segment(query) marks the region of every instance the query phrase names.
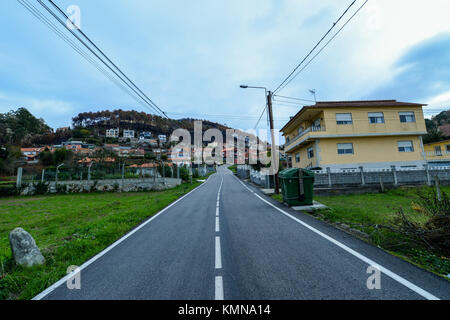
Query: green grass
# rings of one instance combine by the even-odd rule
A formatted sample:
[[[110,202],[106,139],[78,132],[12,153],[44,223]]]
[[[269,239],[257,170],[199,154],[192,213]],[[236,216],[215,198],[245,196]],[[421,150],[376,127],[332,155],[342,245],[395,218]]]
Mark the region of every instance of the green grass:
[[[201,184],[197,182],[192,184],[183,184],[173,189],[159,192],[133,193],[101,193],[8,198],[0,200],[0,299],[27,299],[31,298],[58,280],[66,274],[67,267],[71,265],[80,265],[98,253],[138,225],[174,201]],[[15,265],[9,245],[8,233],[18,226],[31,233],[46,259],[45,265],[31,268],[23,268]]]
[[[406,239],[391,231],[384,229],[377,229],[370,226],[377,225],[382,225],[391,226],[397,211],[402,208],[406,215],[414,221],[418,223],[424,223],[428,218],[413,208],[418,199],[417,192],[418,188],[399,188],[382,193],[376,193],[356,195],[322,196],[315,196],[314,199],[330,208],[312,213],[315,217],[321,220],[332,223],[344,223],[369,234],[371,243],[381,247],[393,254],[438,274],[445,275],[450,274],[450,261],[449,257],[442,257],[430,251],[426,248],[413,244]],[[442,191],[450,194],[450,187],[441,187]],[[282,195],[274,195],[273,198],[282,202]]]
[[[232,165],[227,168],[230,170],[235,174],[237,174],[237,165]]]

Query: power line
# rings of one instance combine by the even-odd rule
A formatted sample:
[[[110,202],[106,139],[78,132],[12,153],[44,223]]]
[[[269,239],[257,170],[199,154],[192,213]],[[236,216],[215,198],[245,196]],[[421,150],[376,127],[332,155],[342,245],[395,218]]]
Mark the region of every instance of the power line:
[[[315,102],[317,101],[306,99],[304,99],[291,97],[279,95],[274,95],[274,97],[278,97],[286,99],[294,100],[299,101],[311,102]]]
[[[299,109],[304,107],[301,105],[293,105],[285,104],[278,102],[274,101],[273,104],[278,106],[290,108],[294,108],[298,110]]]
[[[317,53],[313,56],[303,68],[297,71],[297,73],[286,82],[282,85],[276,90],[280,91],[283,89],[293,81],[302,71],[306,69],[315,58],[332,42],[335,38],[347,25],[360,11],[367,3],[370,0],[366,0],[356,11],[345,23],[333,36]]]
[[[268,106],[264,105],[263,110],[254,128],[255,130],[257,129],[262,118],[267,109],[267,107]]]
[[[103,57],[107,59],[107,61],[113,65],[119,72],[122,75],[146,98],[148,102],[149,102],[158,110],[167,117],[164,112],[132,81],[129,77],[125,75],[125,74],[97,45],[79,28],[72,22],[69,18],[52,0],[48,0],[67,20],[68,21],[72,24],[79,33],[96,49],[100,52]]]
[[[74,50],[86,60],[90,63],[99,71],[125,92],[131,96],[139,103],[141,103],[138,98],[133,95],[126,87],[115,79],[104,69],[94,60],[76,44],[70,39],[54,24],[43,14],[31,3],[27,0],[18,0],[18,2],[34,16],[55,33],[59,37],[64,41]]]
[[[319,41],[313,48],[303,59],[294,69],[282,82],[274,91],[274,95],[275,94],[282,89],[281,88],[291,77],[300,67],[308,58],[320,44],[330,33],[355,3],[357,1],[355,0],[347,7],[347,8],[344,12],[332,26]]]
[[[199,113],[179,112],[167,112],[167,114],[182,116],[189,116],[210,117],[218,117],[226,119],[239,120],[244,120],[253,121],[257,119],[257,117],[255,116],[241,116],[229,114],[207,114]],[[287,119],[280,119],[282,118],[275,120],[278,121],[287,121]],[[262,115],[258,118],[259,122],[265,111],[264,109]]]
[[[46,5],[40,0],[38,0],[39,4],[47,11],[66,29],[80,42],[92,53],[112,72],[129,88],[143,101],[139,101],[139,103],[143,102],[151,108],[150,110],[155,111],[160,114],[167,117],[164,113],[150,103],[134,88],[128,83],[109,65],[89,46],[76,34],[70,29],[64,21],[60,18]],[[69,22],[71,20],[64,14],[65,18],[66,16]],[[137,98],[133,95],[130,95],[135,99]],[[24,4],[18,0],[22,5]],[[45,22],[38,18],[40,20],[46,24]],[[100,70],[103,74],[106,74]],[[86,57],[84,52],[84,57]],[[76,51],[78,50],[74,48]]]

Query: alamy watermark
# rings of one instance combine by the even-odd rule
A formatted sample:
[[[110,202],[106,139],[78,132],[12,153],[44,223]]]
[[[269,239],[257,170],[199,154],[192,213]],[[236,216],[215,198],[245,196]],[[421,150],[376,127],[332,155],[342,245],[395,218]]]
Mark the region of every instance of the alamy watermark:
[[[193,134],[185,129],[178,129],[173,132],[168,142],[176,142],[176,145],[172,148],[170,156],[171,161],[178,164],[205,164],[209,165],[224,164],[224,158],[227,165],[237,164],[240,165],[248,164],[253,165],[260,164],[265,167],[261,169],[261,173],[271,175],[277,173],[279,169],[279,149],[277,140],[272,146],[258,137],[262,137],[267,136],[268,130],[247,130],[227,129],[225,133],[225,140],[223,132],[215,128],[203,131],[202,121],[195,121]]]
[[[71,5],[67,7],[66,13],[68,17],[68,18],[66,22],[67,27],[72,30],[80,29],[81,27],[81,10],[79,6],[75,5]]]
[[[380,269],[376,266],[375,266],[370,265],[367,269],[366,273],[370,275],[367,280],[366,284],[368,289],[371,290],[381,290],[381,273]]]
[[[67,273],[69,277],[66,282],[67,288],[70,290],[81,290],[81,270],[78,266],[72,265],[67,268]]]

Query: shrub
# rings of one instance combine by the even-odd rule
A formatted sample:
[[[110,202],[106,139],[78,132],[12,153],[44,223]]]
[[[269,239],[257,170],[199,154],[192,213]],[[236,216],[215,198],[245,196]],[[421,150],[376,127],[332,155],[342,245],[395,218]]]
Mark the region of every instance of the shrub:
[[[412,240],[438,252],[450,258],[450,196],[442,191],[442,199],[438,200],[436,192],[432,187],[424,192],[418,192],[419,201],[414,204],[415,210],[422,213],[428,218],[425,223],[418,223],[413,221],[400,209],[397,213],[394,223],[397,226],[396,231],[406,236]]]
[[[189,170],[185,167],[180,167],[180,178],[184,181],[189,181],[190,179]]]
[[[68,192],[68,186],[65,184],[56,184],[55,189],[56,187],[56,193],[59,194],[67,194]]]
[[[49,189],[49,183],[43,182],[41,181],[33,184],[34,190],[34,195],[44,195],[48,193]]]
[[[21,189],[16,188],[16,186],[14,185],[0,185],[0,198],[3,197],[8,197],[20,195]]]

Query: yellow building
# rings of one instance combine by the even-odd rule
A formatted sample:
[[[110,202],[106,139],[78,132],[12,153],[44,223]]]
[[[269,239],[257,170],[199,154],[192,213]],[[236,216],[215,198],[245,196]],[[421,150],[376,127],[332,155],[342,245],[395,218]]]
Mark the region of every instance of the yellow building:
[[[402,168],[422,167],[426,162],[422,139],[422,135],[426,134],[426,127],[422,108],[423,104],[399,102],[395,100],[379,100],[375,101],[319,102],[312,106],[303,107],[281,130],[286,141],[285,151],[290,157],[294,167],[309,168],[315,167],[336,169],[381,168],[390,168],[394,166]]]
[[[424,147],[426,158],[430,165],[435,165],[450,166],[450,140],[441,141],[433,143],[425,144]]]

